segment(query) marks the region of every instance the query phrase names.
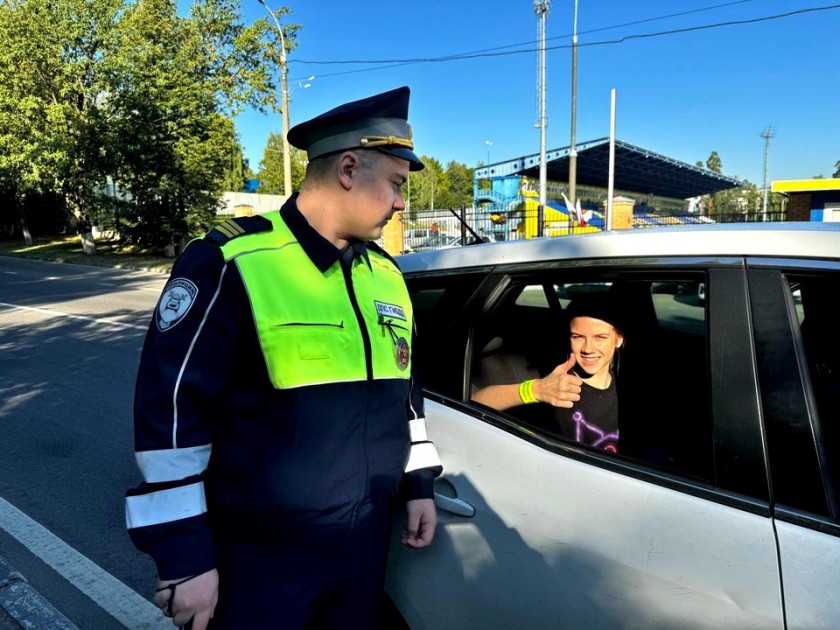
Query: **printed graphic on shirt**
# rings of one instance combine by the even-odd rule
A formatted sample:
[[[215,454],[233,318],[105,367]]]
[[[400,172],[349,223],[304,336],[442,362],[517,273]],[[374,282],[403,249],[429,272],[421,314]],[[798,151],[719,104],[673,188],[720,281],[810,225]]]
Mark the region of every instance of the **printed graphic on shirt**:
[[[618,453],[619,431],[607,432],[596,424],[592,423],[588,423],[583,415],[580,411],[575,411],[572,415],[572,419],[575,424],[575,440],[579,443],[586,444],[609,452]]]
[[[377,301],[374,301],[378,314],[383,317],[388,317],[404,321],[408,321],[404,310],[401,306]]]
[[[169,330],[184,318],[194,303],[198,290],[194,283],[184,278],[178,278],[170,281],[166,286],[158,306],[156,322],[158,329],[162,332]]]

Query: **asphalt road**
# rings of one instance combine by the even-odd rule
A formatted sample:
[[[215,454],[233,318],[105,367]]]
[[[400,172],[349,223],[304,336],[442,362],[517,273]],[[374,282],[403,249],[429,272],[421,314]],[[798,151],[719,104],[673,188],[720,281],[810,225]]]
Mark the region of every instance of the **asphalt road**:
[[[145,331],[166,276],[161,274],[32,261],[0,256],[0,554],[62,613],[81,629],[172,628],[147,601],[151,597],[155,576],[153,563],[133,548],[124,527],[124,491],[140,481],[132,454],[132,402],[134,381]]]

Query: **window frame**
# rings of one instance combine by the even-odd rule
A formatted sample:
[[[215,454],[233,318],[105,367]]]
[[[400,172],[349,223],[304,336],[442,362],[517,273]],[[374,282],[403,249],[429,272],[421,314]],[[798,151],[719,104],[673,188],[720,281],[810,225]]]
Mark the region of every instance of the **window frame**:
[[[480,289],[460,317],[470,322],[461,333],[467,335],[462,365],[464,376],[460,398],[428,390],[427,397],[562,456],[576,458],[596,466],[761,515],[770,516],[770,495],[749,312],[745,263],[742,257],[675,257],[611,258],[596,260],[563,260],[520,263],[483,268],[480,272],[487,275]],[[570,444],[551,441],[522,427],[511,416],[468,403],[470,374],[476,347],[474,319],[489,312],[512,282],[529,277],[544,278],[552,274],[571,276],[613,275],[622,279],[657,276],[661,278],[705,275],[706,291],[706,320],[709,361],[719,366],[723,362],[727,377],[746,384],[751,396],[727,386],[724,379],[712,377],[711,403],[714,435],[714,455],[715,477],[712,484],[658,470],[644,464],[621,459]],[[440,274],[430,271],[406,275],[408,280],[421,277],[433,278],[460,271],[448,270]],[[740,345],[730,343],[733,338],[749,339],[750,343]]]

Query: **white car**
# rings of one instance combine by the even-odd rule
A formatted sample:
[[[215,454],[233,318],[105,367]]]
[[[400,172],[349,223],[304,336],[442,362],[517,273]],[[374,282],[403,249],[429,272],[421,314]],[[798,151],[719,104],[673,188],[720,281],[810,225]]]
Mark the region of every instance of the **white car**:
[[[840,616],[840,311],[833,306],[840,291],[840,224],[774,223],[661,228],[487,244],[407,255],[398,259],[413,297],[418,328],[419,368],[425,385],[427,426],[445,468],[435,485],[440,524],[432,547],[416,552],[400,545],[397,521],[387,583],[388,593],[410,629],[668,628],[839,628]],[[489,383],[518,382],[545,372],[567,357],[568,337],[563,310],[576,291],[611,291],[622,304],[626,339],[618,371],[621,444],[617,455],[591,449],[555,433],[542,405],[525,405],[501,412],[470,402],[471,391]],[[680,285],[703,286],[703,299],[678,291]]]

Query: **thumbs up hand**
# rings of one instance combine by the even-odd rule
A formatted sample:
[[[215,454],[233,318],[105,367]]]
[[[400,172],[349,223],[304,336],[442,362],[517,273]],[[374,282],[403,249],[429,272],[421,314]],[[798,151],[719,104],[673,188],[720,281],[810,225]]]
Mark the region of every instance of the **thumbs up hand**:
[[[571,354],[566,362],[557,366],[552,372],[542,379],[537,379],[533,385],[533,392],[538,401],[550,404],[556,407],[571,408],[576,401],[580,400],[582,379],[570,371],[576,363],[575,355]]]

